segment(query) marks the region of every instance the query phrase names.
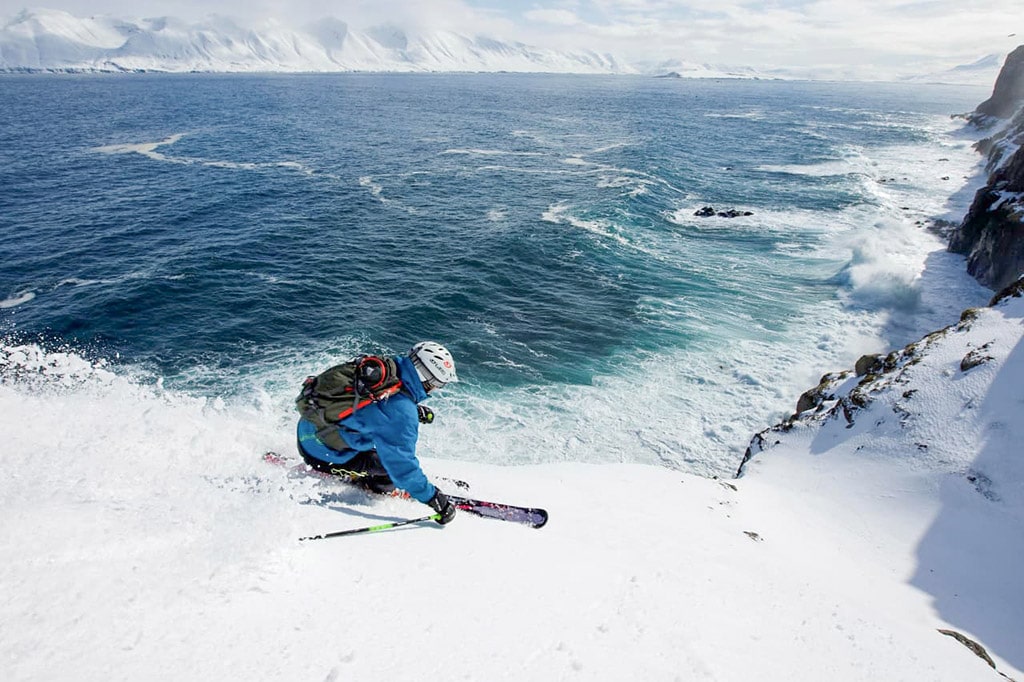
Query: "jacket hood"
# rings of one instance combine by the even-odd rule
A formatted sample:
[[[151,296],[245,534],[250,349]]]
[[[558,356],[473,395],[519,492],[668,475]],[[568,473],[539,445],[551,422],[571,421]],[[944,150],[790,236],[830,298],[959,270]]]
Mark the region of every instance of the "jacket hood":
[[[402,382],[404,391],[410,395],[414,402],[418,403],[424,400],[428,397],[427,393],[411,359],[406,356],[396,356],[395,359],[399,373],[399,377]]]

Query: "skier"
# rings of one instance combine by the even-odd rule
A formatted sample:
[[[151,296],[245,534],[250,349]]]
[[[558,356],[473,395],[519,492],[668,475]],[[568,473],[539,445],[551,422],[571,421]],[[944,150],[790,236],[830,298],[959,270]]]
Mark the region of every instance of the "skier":
[[[390,380],[391,388],[381,397],[373,396],[336,422],[323,420],[323,409],[318,417],[308,404],[316,405],[316,396],[299,407],[305,410],[297,425],[298,451],[307,464],[320,471],[352,478],[354,482],[376,492],[390,492],[400,487],[413,498],[432,507],[440,516],[438,523],[445,525],[455,517],[456,507],[442,491],[428,481],[416,456],[419,423],[430,423],[434,413],[427,407],[419,404],[433,391],[458,380],[450,351],[438,343],[427,341],[418,343],[406,355],[389,359],[398,376]],[[370,358],[384,368],[386,360]],[[311,393],[303,392],[308,400]]]

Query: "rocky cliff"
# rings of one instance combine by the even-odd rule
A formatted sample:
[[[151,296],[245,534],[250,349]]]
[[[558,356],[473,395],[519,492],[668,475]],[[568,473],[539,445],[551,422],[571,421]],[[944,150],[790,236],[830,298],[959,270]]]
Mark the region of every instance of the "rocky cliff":
[[[993,96],[978,106],[975,112],[975,117],[987,116],[999,119],[1006,119],[1012,117],[1024,99],[1024,45],[1021,45],[1008,55],[994,85]]]
[[[987,155],[990,174],[987,185],[978,191],[964,222],[950,235],[949,250],[966,255],[968,272],[983,284],[997,290],[1009,285],[1024,273],[1024,44],[1009,55],[997,79],[992,97],[981,104],[968,118],[976,126],[993,129],[992,135],[978,143],[978,150]]]

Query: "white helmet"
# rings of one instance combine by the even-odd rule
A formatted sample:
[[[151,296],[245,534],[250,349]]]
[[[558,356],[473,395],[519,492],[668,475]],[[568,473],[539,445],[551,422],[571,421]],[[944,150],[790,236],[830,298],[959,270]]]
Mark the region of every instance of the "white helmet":
[[[453,358],[450,352],[443,346],[435,342],[425,341],[416,344],[409,352],[409,356],[413,363],[422,382],[429,388],[440,388],[446,384],[458,381]]]

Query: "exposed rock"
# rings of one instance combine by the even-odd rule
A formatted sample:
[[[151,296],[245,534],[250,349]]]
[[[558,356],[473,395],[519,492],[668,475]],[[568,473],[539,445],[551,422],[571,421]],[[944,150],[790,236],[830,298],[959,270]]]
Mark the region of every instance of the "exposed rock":
[[[943,629],[938,629],[938,632],[944,635],[952,637],[961,643],[969,649],[976,655],[984,660],[994,669],[997,667],[983,646],[973,640],[958,632],[953,630]]]
[[[882,368],[883,364],[882,356],[879,354],[874,354],[870,355],[865,355],[858,359],[855,365],[855,374],[859,377],[864,376],[870,373],[874,373],[878,371]]]
[[[750,211],[742,211],[735,209],[729,209],[721,211],[717,211],[713,206],[705,206],[695,212],[694,215],[698,217],[713,217],[715,216],[729,218],[733,218],[743,216],[750,216],[754,213]]]
[[[824,375],[817,386],[801,395],[797,405],[797,412],[784,421],[758,433],[753,437],[736,472],[736,478],[743,476],[745,465],[756,455],[780,443],[778,435],[789,431],[799,424],[818,424],[841,418],[849,429],[855,424],[858,414],[872,403],[877,394],[905,382],[904,373],[919,362],[930,346],[952,331],[964,331],[970,328],[978,313],[973,309],[968,309],[957,324],[931,333],[920,340],[884,356],[870,355],[862,357],[857,364],[864,374],[848,370]],[[900,392],[905,400],[913,397],[913,391]],[[893,409],[903,420],[898,404]]]
[[[978,318],[977,317],[980,315],[980,308],[968,308],[961,313],[960,320],[962,322],[968,322]],[[990,307],[994,305],[996,301],[994,299],[989,305]]]
[[[978,348],[974,349],[967,353],[961,361],[960,366],[961,372],[965,372],[992,360],[994,358],[985,352],[992,344],[988,343]]]
[[[992,480],[986,474],[974,469],[969,469],[965,475],[968,482],[970,482],[977,492],[990,501],[997,502],[1001,501],[1000,497],[994,490],[994,485]]]
[[[832,393],[832,389],[848,377],[848,373],[830,373],[822,376],[819,382],[818,386],[803,393],[798,400],[796,408],[796,415],[793,415],[794,420],[801,413],[820,407],[826,401],[835,399]]]
[[[974,114],[982,116],[989,116],[997,118],[1009,118],[1024,101],[1024,45],[1018,47],[1008,55],[998,76],[991,97],[977,107]]]
[[[1007,286],[1017,280],[1024,271],[1024,147],[1020,147],[1006,164],[990,177],[989,185],[979,190],[963,223],[951,236],[948,250],[967,255],[968,272],[983,284],[997,290]]]
[[[1024,276],[1015,282],[1009,285],[997,293],[992,299],[989,304],[989,306],[995,306],[1001,301],[1007,298],[1024,296]]]

